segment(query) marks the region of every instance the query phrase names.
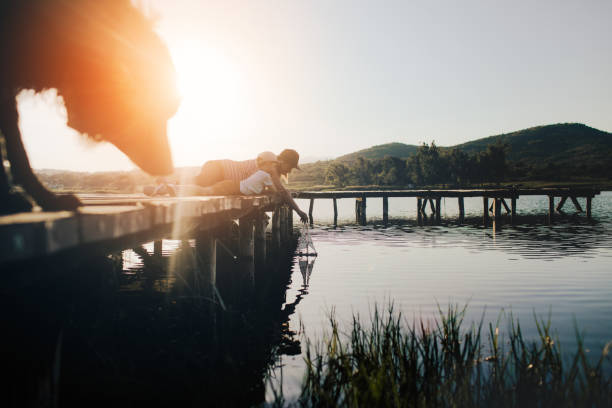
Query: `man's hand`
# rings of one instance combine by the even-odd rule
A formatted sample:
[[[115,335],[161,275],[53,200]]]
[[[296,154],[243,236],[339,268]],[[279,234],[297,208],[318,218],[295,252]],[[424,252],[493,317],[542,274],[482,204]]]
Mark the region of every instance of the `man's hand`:
[[[300,216],[302,222],[305,223],[309,222],[309,218],[307,214],[303,211],[299,210],[301,211],[298,211],[298,215]]]

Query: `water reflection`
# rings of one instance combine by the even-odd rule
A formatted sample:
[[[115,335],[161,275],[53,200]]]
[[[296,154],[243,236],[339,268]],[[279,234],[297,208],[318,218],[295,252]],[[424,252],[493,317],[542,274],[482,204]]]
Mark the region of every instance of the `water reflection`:
[[[2,361],[6,370],[14,374],[2,387],[5,396],[17,406],[26,406],[39,400],[51,406],[56,399],[60,406],[172,405],[227,406],[249,406],[263,402],[265,397],[265,375],[278,354],[299,355],[302,351],[298,335],[287,323],[306,294],[307,289],[287,304],[285,295],[293,262],[289,254],[275,257],[275,261],[259,272],[258,292],[250,301],[250,308],[233,300],[226,281],[235,278],[237,265],[233,258],[219,253],[217,263],[220,276],[219,288],[228,309],[224,311],[209,298],[203,296],[202,282],[198,282],[194,241],[166,241],[163,252],[156,252],[152,242],[118,254],[92,259],[75,266],[38,265],[37,278],[17,292],[2,296],[2,321],[8,334],[2,337]]]

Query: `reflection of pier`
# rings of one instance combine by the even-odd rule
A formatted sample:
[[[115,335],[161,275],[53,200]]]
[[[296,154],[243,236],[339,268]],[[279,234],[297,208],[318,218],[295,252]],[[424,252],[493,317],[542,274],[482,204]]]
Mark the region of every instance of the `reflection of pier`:
[[[388,197],[417,198],[417,218],[420,223],[428,218],[427,213],[428,205],[430,210],[430,218],[436,223],[441,222],[441,198],[457,198],[459,210],[458,221],[462,224],[465,218],[464,201],[465,197],[482,197],[483,203],[483,225],[488,226],[492,220],[499,220],[502,215],[502,207],[513,224],[516,218],[517,199],[521,196],[549,196],[548,222],[552,223],[556,212],[563,213],[562,208],[569,198],[579,213],[585,212],[582,208],[577,199],[586,198],[586,217],[591,218],[592,199],[601,192],[597,189],[587,188],[548,188],[534,189],[512,188],[500,188],[496,189],[416,190],[347,191],[299,192],[294,194],[295,198],[310,199],[309,214],[311,225],[313,221],[313,205],[315,199],[333,199],[334,224],[337,224],[338,213],[337,208],[337,199],[346,198],[355,198],[355,221],[362,225],[366,225],[366,210],[368,198],[383,198],[383,222],[388,222]],[[555,200],[558,198],[559,200],[555,208]]]

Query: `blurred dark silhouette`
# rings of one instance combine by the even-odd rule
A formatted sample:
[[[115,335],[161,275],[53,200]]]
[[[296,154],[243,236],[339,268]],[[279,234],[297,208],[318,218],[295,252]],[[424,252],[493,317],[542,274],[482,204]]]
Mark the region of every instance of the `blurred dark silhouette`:
[[[179,100],[175,84],[175,70],[167,48],[153,30],[151,22],[127,0],[0,0],[0,59],[2,66],[0,77],[0,150],[2,157],[0,169],[0,214],[28,210],[36,203],[46,210],[73,209],[79,206],[79,200],[71,195],[56,195],[43,186],[32,171],[20,136],[16,96],[23,89],[41,90],[55,88],[63,98],[67,111],[69,126],[97,141],[107,141],[114,144],[142,169],[154,175],[165,175],[172,172],[172,162],[166,132],[166,122],[176,112]]]

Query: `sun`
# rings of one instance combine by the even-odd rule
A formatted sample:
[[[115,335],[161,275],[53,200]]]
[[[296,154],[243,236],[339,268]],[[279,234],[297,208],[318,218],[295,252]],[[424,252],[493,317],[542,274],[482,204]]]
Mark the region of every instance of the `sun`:
[[[246,133],[244,129],[245,118],[249,116],[248,95],[246,82],[239,65],[218,50],[206,47],[198,43],[191,43],[170,49],[177,73],[177,86],[182,98],[181,105],[169,128],[169,132],[175,160],[178,164],[196,160],[194,151],[198,150],[212,153],[210,148],[217,140],[226,140],[229,135],[235,136]],[[198,162],[202,161],[201,153],[197,158]],[[204,141],[209,142],[205,147]]]

